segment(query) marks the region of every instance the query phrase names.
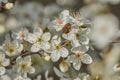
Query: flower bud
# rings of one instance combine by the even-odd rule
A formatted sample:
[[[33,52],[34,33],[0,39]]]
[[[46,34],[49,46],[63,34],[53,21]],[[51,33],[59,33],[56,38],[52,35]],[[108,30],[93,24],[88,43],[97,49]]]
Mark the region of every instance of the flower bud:
[[[69,68],[69,67],[68,63],[63,60],[59,65],[60,70],[63,72],[67,72]]]
[[[5,5],[5,9],[8,10],[12,9],[14,5],[12,4],[14,3],[8,3]]]
[[[50,61],[50,57],[51,56],[47,55],[43,58],[47,61]]]

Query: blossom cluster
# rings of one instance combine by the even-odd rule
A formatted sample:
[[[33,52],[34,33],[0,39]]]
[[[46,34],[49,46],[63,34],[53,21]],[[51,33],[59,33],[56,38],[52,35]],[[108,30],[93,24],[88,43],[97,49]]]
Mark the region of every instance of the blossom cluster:
[[[59,17],[54,20],[52,20],[48,26],[44,29],[43,29],[39,27],[35,27],[34,26],[33,31],[30,31],[26,28],[21,28],[21,29],[16,31],[12,31],[12,34],[10,35],[6,35],[4,43],[1,46],[1,65],[0,72],[1,76],[4,76],[6,72],[5,68],[12,68],[16,72],[16,76],[14,80],[19,80],[17,79],[24,80],[30,80],[30,78],[28,78],[28,74],[32,74],[37,70],[33,67],[32,62],[32,58],[31,60],[32,55],[37,54],[44,58],[46,61],[50,61],[51,58],[52,62],[60,62],[59,65],[60,71],[64,73],[68,71],[71,66],[72,68],[72,65],[75,70],[79,71],[82,65],[82,63],[87,64],[91,64],[92,62],[92,58],[87,52],[89,49],[89,40],[90,26],[90,22],[87,20],[81,17],[78,13],[75,13],[71,14],[68,10],[64,10],[60,13]],[[53,30],[55,33],[57,34],[53,34]],[[5,56],[8,58],[7,60],[5,57]]]

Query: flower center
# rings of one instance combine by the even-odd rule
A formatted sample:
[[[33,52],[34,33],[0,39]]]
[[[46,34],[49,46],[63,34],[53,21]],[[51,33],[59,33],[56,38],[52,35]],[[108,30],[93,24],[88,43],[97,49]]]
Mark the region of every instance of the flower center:
[[[115,67],[120,68],[120,64],[119,64]]]
[[[77,53],[76,56],[78,58],[80,58],[81,54],[79,53]]]
[[[42,42],[42,38],[38,38],[37,42],[38,40],[38,42]]]
[[[22,64],[21,67],[22,69],[26,69],[26,64]]]
[[[55,49],[56,48],[58,50],[62,47],[60,45],[56,45]]]
[[[23,38],[25,38],[25,34],[23,32],[20,37]]]
[[[10,48],[9,51],[12,55],[13,51],[14,53],[14,49]]]
[[[81,36],[79,35],[81,34],[77,33],[75,34],[76,38],[79,38]]]
[[[63,22],[63,21],[59,19],[58,21],[57,19],[58,24],[62,24]]]

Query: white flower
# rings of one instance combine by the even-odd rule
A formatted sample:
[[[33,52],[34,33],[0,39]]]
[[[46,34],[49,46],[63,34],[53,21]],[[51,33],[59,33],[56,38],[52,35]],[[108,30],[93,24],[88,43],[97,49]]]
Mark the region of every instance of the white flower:
[[[17,76],[14,80],[32,80],[29,78],[25,78],[21,76]]]
[[[51,53],[51,57],[52,61],[56,62],[57,61],[61,58],[59,57],[63,57],[63,58],[67,57],[69,53],[67,49],[65,47],[61,46],[61,37],[59,37],[57,35],[53,36],[53,37],[51,41],[52,47],[51,51],[52,49]]]
[[[87,48],[86,46],[80,46],[75,48],[74,49],[73,47],[72,52],[76,54],[72,55],[70,55],[67,60],[68,61],[72,63],[73,63],[73,67],[77,70],[80,70],[81,66],[81,62],[85,64],[91,64],[93,60],[92,59],[89,55],[89,54],[84,53],[89,50]]]
[[[32,65],[31,61],[31,57],[29,56],[27,56],[23,58],[22,57],[18,57],[16,60],[17,64],[16,64],[15,68],[17,68],[17,72],[19,73],[19,72],[23,74],[27,73],[31,74],[35,72],[35,71],[34,67],[30,66]]]
[[[71,29],[71,31],[67,34],[63,34],[62,37],[66,39],[71,41],[72,42],[72,46],[83,44],[89,44],[88,31],[88,30],[83,31],[79,29]]]
[[[28,32],[29,31],[25,28],[22,28],[22,29],[16,32],[13,32],[13,38],[20,40],[26,40]]]
[[[6,55],[10,56],[14,56],[19,54],[23,49],[23,45],[19,43],[17,42],[19,41],[14,40],[16,41],[9,42],[5,42],[2,46],[3,50],[6,54]]]
[[[0,75],[3,75],[6,71],[5,67],[9,65],[10,63],[9,59],[7,59],[5,58],[5,54],[0,52]]]
[[[29,35],[28,34],[28,39],[27,40],[33,44],[31,48],[32,53],[33,52],[37,52],[42,49],[44,50],[48,50],[50,48],[50,44],[49,41],[51,37],[51,34],[48,32],[43,33],[42,29],[40,28],[38,28],[34,30],[34,33]],[[34,36],[32,37],[31,35],[32,35]]]
[[[67,10],[65,10],[61,12],[59,18],[53,21],[52,24],[53,22],[53,27],[54,27],[56,31],[59,31],[63,29],[61,28],[63,28],[65,24],[70,23],[68,22],[69,20],[68,16],[69,18],[69,11]]]

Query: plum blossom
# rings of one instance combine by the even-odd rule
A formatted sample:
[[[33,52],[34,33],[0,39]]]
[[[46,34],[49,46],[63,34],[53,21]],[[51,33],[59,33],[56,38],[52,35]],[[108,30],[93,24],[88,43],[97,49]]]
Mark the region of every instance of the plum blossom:
[[[67,10],[65,10],[61,12],[59,16],[60,17],[52,21],[53,25],[53,27],[54,27],[56,31],[61,31],[62,29],[65,25],[65,24],[69,23],[69,11]]]
[[[51,33],[49,32],[45,32],[44,34],[41,28],[37,28],[35,29],[34,30],[33,35],[32,33],[28,34],[28,37],[27,42],[28,40],[31,44],[32,43],[31,51],[33,52],[37,52],[42,49],[43,50],[48,50],[50,48],[50,44],[49,41],[51,37]]]
[[[72,49],[73,54],[74,52],[75,54],[70,55],[67,60],[68,61],[72,63],[74,68],[77,70],[80,70],[82,64],[81,63],[81,62],[85,64],[91,64],[93,60],[92,61],[92,57],[88,54],[85,53],[88,51],[88,50],[86,46],[80,46],[78,47]]]
[[[13,32],[12,36],[14,36],[12,37],[18,40],[26,40],[28,32],[29,31],[25,28],[20,29],[19,31]]]
[[[20,56],[16,59],[17,64],[15,65],[15,69],[16,68],[18,73],[25,74],[27,73],[31,74],[35,72],[35,70],[33,66],[32,68],[31,57],[32,56],[27,56],[23,58]]]
[[[23,49],[23,45],[21,44],[16,40],[14,41],[10,42],[6,42],[2,45],[3,51],[7,54],[5,55],[11,56],[15,56],[19,54]]]
[[[57,36],[56,34],[55,37],[54,35],[51,41],[52,48],[51,46],[52,50],[51,48],[51,57],[52,61],[56,62],[57,61],[61,58],[59,57],[63,57],[63,58],[67,57],[69,53],[67,49],[61,45],[61,37]]]

